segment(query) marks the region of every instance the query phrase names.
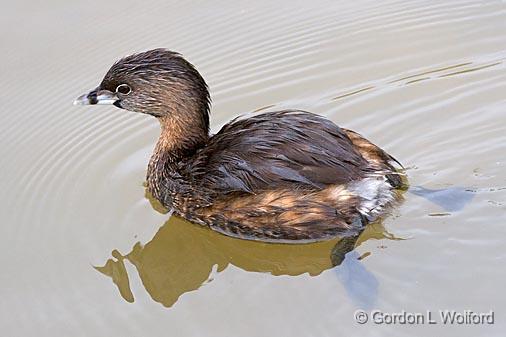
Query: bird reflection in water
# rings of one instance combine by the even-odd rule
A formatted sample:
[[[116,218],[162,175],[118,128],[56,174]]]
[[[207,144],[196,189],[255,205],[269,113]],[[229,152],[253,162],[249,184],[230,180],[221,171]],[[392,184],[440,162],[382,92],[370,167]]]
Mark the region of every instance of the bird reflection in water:
[[[321,242],[295,245],[266,243],[232,238],[203,227],[192,224],[176,216],[172,216],[158,231],[151,241],[143,245],[138,241],[126,256],[114,249],[112,257],[103,266],[94,268],[112,279],[124,299],[132,303],[134,299],[130,286],[125,260],[129,262],[136,268],[143,285],[153,300],[167,307],[173,306],[182,294],[196,290],[209,280],[214,267],[217,272],[221,272],[231,264],[247,271],[269,273],[275,276],[284,275],[296,276],[306,273],[312,276],[316,276],[329,269],[334,268],[336,275],[336,282],[340,280],[351,299],[358,307],[367,308],[374,306],[377,295],[378,281],[361,263],[361,258],[354,249],[368,239],[396,239],[384,229],[381,222],[369,224],[360,235]],[[155,209],[159,210],[159,206],[153,203],[153,199],[149,198]]]

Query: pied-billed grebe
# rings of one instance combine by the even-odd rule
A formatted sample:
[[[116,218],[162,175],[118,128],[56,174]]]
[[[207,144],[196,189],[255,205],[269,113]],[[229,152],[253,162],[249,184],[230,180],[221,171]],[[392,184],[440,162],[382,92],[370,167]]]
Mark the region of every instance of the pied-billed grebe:
[[[209,113],[210,99],[207,85],[196,69],[179,54],[165,49],[156,49],[125,57],[113,65],[97,88],[77,99],[74,104],[112,104],[120,108],[155,116],[161,124],[161,134],[148,166],[147,175],[147,190],[165,206],[188,220],[231,236],[255,240],[296,243],[328,239],[335,236],[356,234],[368,222],[383,214],[396,198],[395,189],[401,187],[402,181],[392,164],[394,158],[355,132],[341,128],[323,117],[305,111],[291,110],[263,113],[236,119],[227,124],[215,135],[209,135]]]

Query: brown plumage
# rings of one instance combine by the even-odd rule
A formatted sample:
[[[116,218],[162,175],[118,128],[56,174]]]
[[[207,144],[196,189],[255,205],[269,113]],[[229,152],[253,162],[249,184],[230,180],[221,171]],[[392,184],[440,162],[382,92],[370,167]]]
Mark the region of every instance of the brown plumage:
[[[247,239],[282,242],[303,242],[321,240],[340,235],[357,234],[367,222],[382,215],[395,200],[397,194],[394,190],[402,186],[402,181],[392,163],[395,159],[353,131],[340,128],[332,122],[322,117],[308,112],[293,110],[270,112],[235,119],[226,125],[215,135],[209,135],[209,94],[205,82],[193,66],[176,53],[162,49],[156,49],[124,58],[115,63],[97,88],[79,98],[75,103],[86,104],[109,103],[128,110],[149,114],[157,117],[161,125],[161,135],[148,166],[147,179],[148,190],[164,205],[189,220],[229,235]]]

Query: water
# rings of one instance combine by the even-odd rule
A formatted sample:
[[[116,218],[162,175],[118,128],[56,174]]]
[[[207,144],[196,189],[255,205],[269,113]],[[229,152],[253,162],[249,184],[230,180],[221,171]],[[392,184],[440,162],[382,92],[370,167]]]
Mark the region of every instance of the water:
[[[185,3],[157,1],[63,2],[7,2],[1,8],[0,94],[0,188],[1,233],[0,324],[3,336],[234,336],[334,336],[343,335],[378,336],[443,335],[447,336],[504,335],[506,324],[505,262],[506,212],[506,3],[502,1],[360,1],[262,2],[230,1]],[[214,131],[234,116],[254,110],[300,108],[323,114],[342,126],[354,129],[390,152],[406,166],[412,190],[404,195],[405,201],[385,222],[370,226],[338,267],[330,257],[336,242],[291,247],[234,240],[157,212],[144,195],[145,168],[159,130],[156,120],[110,107],[72,107],[75,96],[96,86],[116,57],[156,47],[165,47],[182,52],[199,69],[210,85],[213,100],[212,125]],[[353,316],[356,309],[422,312],[448,309],[495,312],[495,324],[474,326],[357,324]]]

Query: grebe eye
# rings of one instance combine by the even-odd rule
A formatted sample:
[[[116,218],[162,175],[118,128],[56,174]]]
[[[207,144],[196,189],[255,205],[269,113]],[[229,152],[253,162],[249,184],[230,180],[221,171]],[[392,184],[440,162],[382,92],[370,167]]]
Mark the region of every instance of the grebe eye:
[[[128,95],[131,91],[131,87],[126,84],[119,84],[116,89],[116,93],[121,93],[119,94]]]

